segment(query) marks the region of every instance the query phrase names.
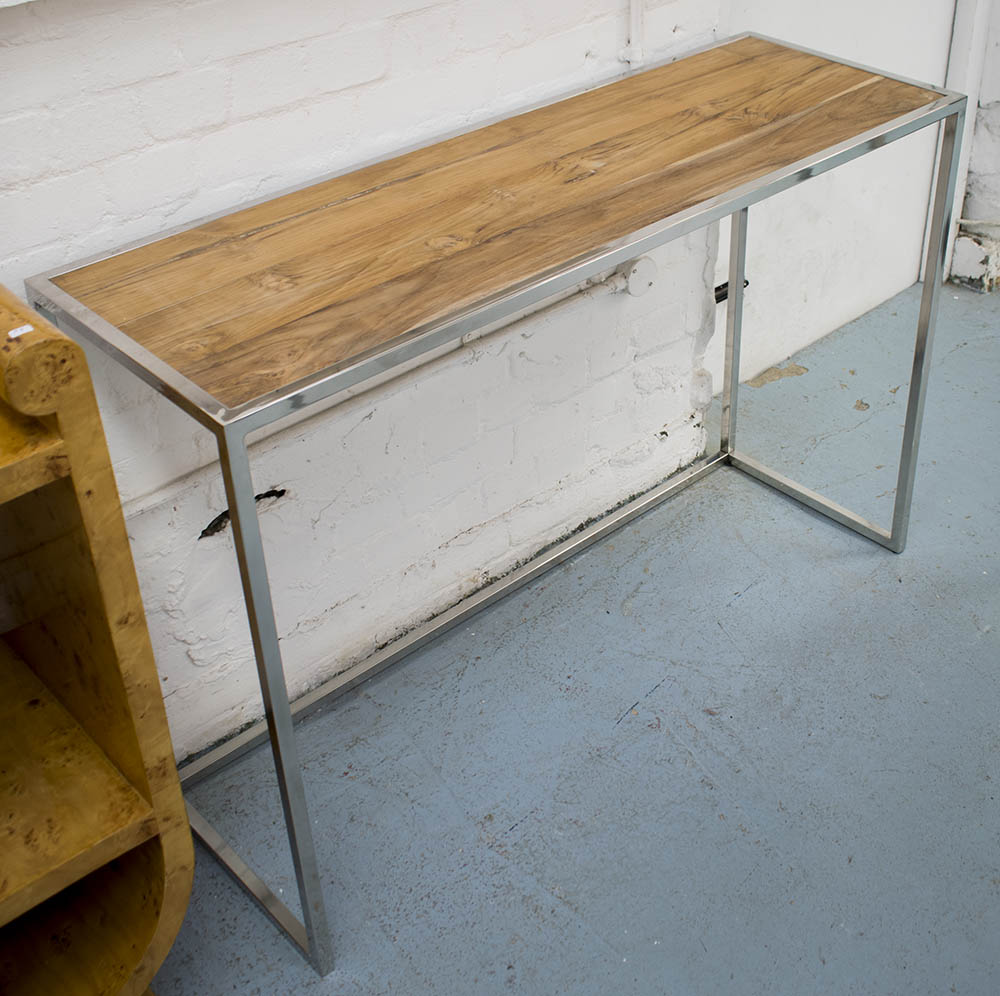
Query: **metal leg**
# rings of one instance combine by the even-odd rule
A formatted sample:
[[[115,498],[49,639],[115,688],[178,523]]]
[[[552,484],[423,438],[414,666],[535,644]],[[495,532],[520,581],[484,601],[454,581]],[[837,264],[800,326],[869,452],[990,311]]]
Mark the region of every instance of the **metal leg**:
[[[740,361],[740,347],[743,311],[748,207],[732,214],[728,287],[726,337],[723,381],[720,450],[725,453],[732,453],[735,447]]]
[[[268,728],[288,835],[298,884],[310,960],[320,974],[325,975],[332,969],[332,947],[295,739],[290,705],[283,670],[258,518],[245,436],[241,428],[229,425],[218,436],[220,457]]]
[[[939,291],[943,278],[960,148],[958,139],[964,120],[964,109],[943,119],[943,134],[924,281],[891,528],[887,531],[736,450],[734,445],[742,294],[742,269],[746,247],[739,244],[738,235],[745,240],[745,216],[739,223],[735,214],[730,267],[730,309],[727,322],[726,371],[723,400],[722,450],[728,452],[731,465],[849,528],[897,553],[902,552],[905,545],[916,465],[919,438]],[[734,285],[741,297],[735,300],[732,296]]]
[[[190,802],[186,802],[187,815],[192,832],[220,863],[240,887],[244,889],[274,922],[300,949],[306,958],[311,958],[309,939],[305,927],[280,899],[240,856],[221,835]],[[263,740],[267,740],[266,731]]]
[[[859,516],[818,493],[799,484],[747,455],[733,452],[730,456],[730,465],[742,471],[812,509],[883,546],[890,546],[890,532]]]
[[[936,319],[940,286],[943,280],[961,143],[958,139],[964,123],[964,110],[944,120],[934,205],[929,236],[922,297],[904,430],[889,546],[894,552],[901,552],[905,547],[917,458],[920,428],[922,421],[932,342]]]

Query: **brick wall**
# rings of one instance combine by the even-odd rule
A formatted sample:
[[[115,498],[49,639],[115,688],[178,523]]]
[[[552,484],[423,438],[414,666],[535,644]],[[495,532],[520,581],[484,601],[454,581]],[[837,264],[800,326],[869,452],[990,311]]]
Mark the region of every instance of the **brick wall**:
[[[0,280],[18,290],[23,278],[316,177],[617,74],[628,25],[625,0],[336,0],[140,0],[36,0],[0,9],[0,123],[6,141],[0,163]],[[261,512],[290,687],[302,692],[573,528],[694,458],[705,441],[700,419],[706,365],[719,379],[722,337],[712,337],[716,226],[656,253],[660,272],[649,295],[636,299],[594,287],[256,445],[252,455],[258,490],[287,489]],[[123,499],[178,754],[188,754],[261,713],[229,530],[199,540],[200,532],[225,506],[212,437],[133,378],[94,355],[92,365]],[[915,280],[933,156],[933,136],[927,133],[787,193],[751,211],[744,374],[751,376]],[[917,78],[942,83],[954,0],[930,0],[913,19],[906,0],[850,0],[820,7],[790,0],[647,0],[645,52],[652,62],[739,30],[756,30]]]
[[[489,117],[618,74],[627,23],[625,5],[604,0],[488,2],[252,0],[40,0],[0,11],[0,120],[7,150],[0,166],[0,280],[18,289],[25,277]],[[285,488],[286,495],[261,510],[290,687],[299,693],[571,529],[696,457],[704,441],[690,383],[710,329],[714,230],[658,252],[659,276],[649,295],[636,299],[595,287],[257,445],[252,456],[258,489]],[[95,354],[91,359],[120,486],[177,750],[184,756],[259,714],[260,708],[229,530],[199,540],[202,529],[225,505],[211,437],[134,379]],[[648,4],[648,58],[660,58],[712,40],[716,5],[676,1]]]

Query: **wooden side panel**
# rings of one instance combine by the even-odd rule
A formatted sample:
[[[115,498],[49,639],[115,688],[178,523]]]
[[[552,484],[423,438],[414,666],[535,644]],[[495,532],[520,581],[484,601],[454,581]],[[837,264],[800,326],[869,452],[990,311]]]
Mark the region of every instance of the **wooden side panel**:
[[[133,985],[135,967],[155,936],[163,904],[164,858],[159,839],[154,839],[113,861],[0,931],[0,993],[23,996],[114,996],[143,992],[149,981],[148,977],[137,990]]]
[[[123,674],[116,655],[87,541],[71,481],[62,480],[0,507],[0,530],[12,535],[35,536],[56,533],[60,538],[34,547],[10,569],[11,583],[35,581],[35,613],[42,593],[54,600],[37,616],[8,635],[8,640],[123,774],[147,798],[151,797]],[[4,595],[10,600],[18,593],[8,586]]]
[[[139,806],[150,806],[155,816],[138,820],[135,840],[151,829],[157,835],[0,929],[0,992],[142,994],[175,938],[186,908],[193,872],[193,849],[121,507],[85,361],[81,350],[0,286],[0,400],[22,414],[34,416],[64,449],[70,474],[0,506],[0,598],[10,603],[0,617],[17,624],[4,636],[127,781]],[[96,856],[103,860],[109,853],[98,846]],[[84,869],[71,861],[72,876]],[[135,843],[120,837],[114,847]]]

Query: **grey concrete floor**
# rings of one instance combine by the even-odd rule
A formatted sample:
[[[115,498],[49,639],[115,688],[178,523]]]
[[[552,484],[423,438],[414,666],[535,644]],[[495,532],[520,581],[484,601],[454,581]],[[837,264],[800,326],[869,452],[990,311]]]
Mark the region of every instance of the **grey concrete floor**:
[[[715,474],[344,697],[299,730],[332,922],[337,968],[321,980],[202,850],[185,926],[153,986],[159,996],[224,994],[670,994],[1000,994],[1000,575],[998,527],[1000,472],[991,440],[1000,428],[1000,300],[949,287],[943,296],[908,549],[897,557],[728,468]],[[918,301],[912,289],[794,358],[807,371],[742,391],[740,447],[877,521],[887,522]],[[193,792],[194,800],[289,899],[294,891],[269,756],[259,751]]]

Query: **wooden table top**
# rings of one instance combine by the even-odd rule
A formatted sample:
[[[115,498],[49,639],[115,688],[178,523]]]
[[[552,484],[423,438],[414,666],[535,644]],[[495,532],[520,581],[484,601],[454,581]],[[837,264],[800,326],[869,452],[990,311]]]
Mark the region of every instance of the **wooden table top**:
[[[56,277],[54,283],[230,409],[389,344],[402,335],[691,207],[936,101],[940,94],[758,38],[748,36],[527,113],[262,203]]]

